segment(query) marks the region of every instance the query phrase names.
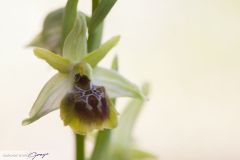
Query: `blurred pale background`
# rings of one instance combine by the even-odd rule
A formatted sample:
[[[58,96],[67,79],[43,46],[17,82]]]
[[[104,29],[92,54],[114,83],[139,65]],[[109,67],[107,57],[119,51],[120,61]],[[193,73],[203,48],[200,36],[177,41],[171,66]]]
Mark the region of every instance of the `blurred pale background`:
[[[108,17],[106,24],[105,40],[116,34],[122,34],[121,44],[114,50],[113,55],[117,53],[120,57],[121,73],[125,74],[129,79],[140,84],[146,80],[152,83],[152,93],[136,128],[135,135],[138,145],[155,153],[163,160],[240,160],[240,116],[240,2],[236,0],[119,0],[112,12]],[[26,117],[31,106],[42,86],[54,73],[46,64],[34,57],[31,50],[24,47],[41,28],[42,21],[47,12],[64,5],[66,0],[14,0],[8,1],[0,0],[0,73],[1,77],[0,84],[0,150],[38,150],[49,151],[56,160],[73,159],[73,139],[70,129],[62,125],[57,111],[26,127],[21,126],[21,120]],[[89,0],[80,0],[80,8],[89,13]],[[102,65],[107,66],[113,56],[109,56]]]

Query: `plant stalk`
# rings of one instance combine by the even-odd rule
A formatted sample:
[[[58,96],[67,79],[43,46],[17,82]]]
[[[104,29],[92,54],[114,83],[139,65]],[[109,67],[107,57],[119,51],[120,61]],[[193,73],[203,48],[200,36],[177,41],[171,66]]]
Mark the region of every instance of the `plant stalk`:
[[[94,31],[90,30],[89,29],[88,45],[88,52],[90,52],[96,49],[101,45],[103,30],[103,21]],[[101,0],[92,0],[92,14],[93,14]]]
[[[92,14],[94,12],[100,2],[100,0],[92,0]]]
[[[110,143],[111,131],[107,129],[106,129],[102,131],[99,131],[97,136],[96,139],[95,146],[92,154],[90,160],[106,160],[107,153],[109,144]],[[94,30],[96,31],[89,31],[88,46],[88,52],[90,52],[96,49],[101,45],[103,30],[104,26],[103,25],[104,22],[103,22]],[[101,0],[92,0],[92,15],[94,12]]]
[[[96,139],[94,150],[92,154],[92,156],[90,160],[107,160],[109,148],[111,134],[111,130],[107,129],[106,129],[102,131],[99,131]]]
[[[85,146],[85,142],[84,144],[85,136],[76,134],[75,136],[76,138],[76,160],[86,160],[84,159],[85,155],[85,148],[84,150]]]
[[[61,48],[63,48],[63,45],[66,38],[69,33],[73,27],[78,13],[77,8],[78,4],[78,0],[68,0],[65,8],[63,22],[62,31],[62,35],[60,43]],[[76,160],[85,160],[85,136],[81,135],[75,134],[76,158]]]

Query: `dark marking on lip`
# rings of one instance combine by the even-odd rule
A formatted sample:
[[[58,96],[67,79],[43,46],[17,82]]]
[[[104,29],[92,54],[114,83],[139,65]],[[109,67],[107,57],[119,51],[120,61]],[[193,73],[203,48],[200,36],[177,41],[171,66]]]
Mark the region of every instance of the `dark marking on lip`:
[[[65,104],[67,105],[68,104],[72,106],[75,113],[82,120],[88,123],[99,123],[103,121],[109,117],[109,105],[107,99],[107,98],[104,87],[100,86],[97,86],[91,83],[87,76],[81,76],[80,74],[76,74],[75,76],[75,80],[74,82],[75,84],[72,91],[67,95],[65,99]]]

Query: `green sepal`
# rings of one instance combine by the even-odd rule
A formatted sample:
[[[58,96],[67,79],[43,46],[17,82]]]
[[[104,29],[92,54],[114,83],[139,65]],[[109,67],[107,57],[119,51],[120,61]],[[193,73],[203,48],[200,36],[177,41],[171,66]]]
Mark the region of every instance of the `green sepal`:
[[[29,47],[40,47],[49,49],[49,48],[45,46],[45,43],[43,39],[42,32],[38,34],[33,38],[33,40],[26,46]]]
[[[64,74],[58,73],[52,77],[44,86],[36,100],[32,107],[30,112],[29,114],[29,118],[23,120],[22,125],[27,125],[37,120],[50,112],[55,110],[59,108],[60,107],[60,103],[63,98],[66,94],[66,93],[70,91],[72,87],[73,80],[71,76]]]
[[[60,8],[49,13],[46,17],[44,21],[42,31],[32,40],[28,46],[38,47],[45,48],[49,50],[54,52],[54,53],[62,55],[62,53],[60,43],[62,34],[62,30],[64,13],[64,8]],[[85,15],[87,22],[88,24],[91,18],[82,12],[78,12],[78,15],[83,14]]]
[[[84,15],[79,15],[81,16],[77,16],[75,23],[73,28],[66,38],[64,42],[63,51],[63,56],[68,59],[73,63],[79,63],[83,57],[87,54],[87,42],[86,33],[87,29],[86,20]]]
[[[46,17],[44,21],[42,30],[33,40],[28,46],[32,46],[37,47],[47,48],[47,49],[60,54],[60,50],[61,50],[59,43],[60,45],[60,40],[62,32],[62,26],[64,9],[62,8],[60,8],[49,13]]]
[[[35,56],[37,56],[39,58],[44,60],[51,66],[55,69],[62,73],[68,73],[72,70],[73,66],[69,60],[48,50],[47,49],[39,48],[34,48],[34,52]]]
[[[86,62],[88,63],[94,68],[106,55],[114,46],[116,46],[120,39],[120,36],[116,36],[112,38],[106,42],[97,49],[85,56],[85,57],[81,60]]]
[[[123,76],[116,72],[117,71],[102,68],[98,67],[96,67],[93,71],[93,83],[100,86],[104,86],[105,87],[110,98],[123,97],[131,97],[135,98],[144,99],[144,96],[137,86],[123,77]]]

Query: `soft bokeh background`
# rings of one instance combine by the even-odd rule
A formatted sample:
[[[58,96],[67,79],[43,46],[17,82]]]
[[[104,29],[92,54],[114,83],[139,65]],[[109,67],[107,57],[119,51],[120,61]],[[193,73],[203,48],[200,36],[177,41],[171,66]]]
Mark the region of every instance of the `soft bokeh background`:
[[[121,43],[114,51],[112,55],[119,54],[120,58],[121,72],[131,80],[140,84],[145,81],[150,81],[152,85],[152,94],[141,116],[134,132],[138,145],[155,153],[163,160],[240,160],[240,116],[240,4],[238,0],[120,0],[107,19],[104,38],[105,40],[116,34],[122,34]],[[70,129],[62,125],[57,111],[26,127],[21,127],[21,120],[26,117],[32,104],[43,85],[54,73],[46,64],[34,57],[31,50],[24,47],[40,29],[44,17],[49,11],[64,5],[66,0],[26,0],[22,1],[16,0],[6,1],[0,0],[0,76],[0,151],[7,150],[41,150],[50,152],[54,158],[60,160],[73,159],[73,138]],[[80,0],[79,7],[85,11],[89,12],[90,5],[89,0]],[[108,65],[112,56],[109,56],[102,65]]]

